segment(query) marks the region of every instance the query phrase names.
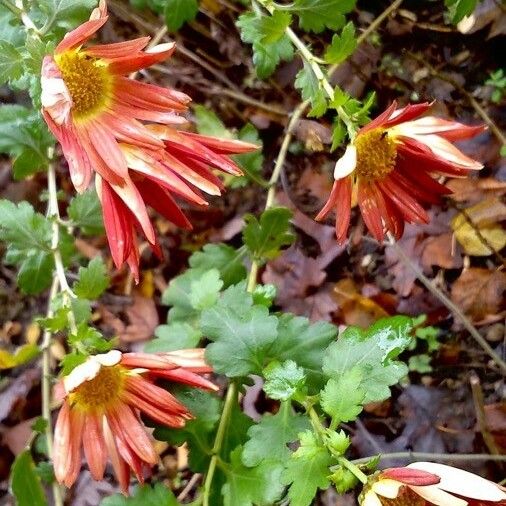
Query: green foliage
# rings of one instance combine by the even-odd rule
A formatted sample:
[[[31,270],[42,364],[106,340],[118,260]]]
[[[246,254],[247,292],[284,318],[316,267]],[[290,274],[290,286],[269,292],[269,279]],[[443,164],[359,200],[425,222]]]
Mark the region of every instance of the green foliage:
[[[352,22],[348,22],[343,28],[340,35],[337,34],[333,35],[331,44],[326,50],[324,58],[327,63],[336,64],[340,64],[350,56],[354,51],[356,49],[357,43],[355,35],[355,28]]]
[[[42,26],[42,32],[50,36],[54,36],[60,39],[68,30],[73,28],[89,18],[90,12],[97,4],[97,0],[41,0],[34,3],[32,9],[28,12],[33,21]]]
[[[47,502],[45,497],[40,478],[36,471],[30,452],[27,450],[17,456],[12,466],[10,480],[10,486],[18,506],[46,506]]]
[[[472,14],[476,7],[478,0],[445,0],[445,4],[448,9],[452,23],[455,24],[459,23],[463,18]]]
[[[274,258],[280,254],[280,248],[292,244],[294,240],[294,236],[290,229],[290,220],[292,216],[291,211],[286,208],[272,208],[263,212],[259,220],[251,214],[244,215],[244,220],[247,224],[243,230],[243,241],[253,258],[258,261],[264,261]]]
[[[328,28],[335,31],[344,25],[345,19],[344,15],[352,10],[355,6],[356,0],[295,0],[289,9],[299,17],[299,24],[302,29],[319,33]]]
[[[199,6],[197,0],[166,0],[165,3],[164,13],[165,21],[169,31],[176,32],[187,22],[193,21],[197,15]]]
[[[303,368],[299,367],[293,360],[288,360],[281,364],[278,362],[272,362],[268,367],[264,369],[263,373],[265,380],[263,389],[269,398],[278,400],[285,401],[291,398],[304,387],[305,381],[305,374]]]
[[[224,502],[224,506],[268,506],[280,498],[284,488],[281,481],[282,466],[276,462],[264,461],[259,465],[253,468],[249,468],[243,465],[241,461],[241,447],[237,447],[230,455],[230,464],[225,467],[226,482],[222,489]]]
[[[273,73],[280,61],[284,60],[288,61],[292,59],[294,54],[293,46],[286,34],[282,36],[274,42],[264,42],[272,37],[273,28],[268,24],[279,23],[278,30],[274,32],[279,34],[279,27],[287,20],[286,16],[277,16],[275,20],[268,23],[266,28],[265,17],[258,13],[248,12],[240,16],[236,24],[240,30],[242,41],[251,44],[253,49],[253,61],[258,77],[264,79],[268,77]]]
[[[113,348],[113,343],[105,339],[99,331],[87,325],[86,322],[81,322],[78,326],[76,334],[70,334],[68,337],[69,344],[82,352],[85,351],[89,354],[94,354],[107,352]]]
[[[96,192],[95,189],[90,189],[82,193],[73,197],[67,210],[69,217],[72,221],[73,225],[80,227],[81,231],[86,235],[96,235],[100,234],[104,231],[101,205]]]
[[[73,290],[78,297],[92,300],[97,298],[109,287],[109,280],[106,267],[103,261],[100,257],[96,257],[91,260],[86,268],[83,267],[79,268],[78,279],[74,285]]]
[[[172,492],[161,483],[155,483],[154,486],[148,485],[141,485],[137,486],[132,496],[126,497],[120,494],[116,494],[105,498],[101,501],[100,506],[176,506],[179,504]]]
[[[312,108],[308,116],[316,117],[320,117],[327,111],[328,105],[327,95],[323,89],[321,84],[308,63],[304,60],[304,66],[297,74],[294,86],[301,91],[302,100],[310,100]]]
[[[281,11],[274,11],[271,16],[264,16],[259,19],[258,23],[259,31],[261,34],[260,42],[264,44],[271,44],[277,42],[285,35],[285,31],[291,22],[291,16],[289,13]]]
[[[308,431],[299,434],[301,444],[297,451],[292,454],[282,478],[285,484],[291,484],[289,490],[288,495],[291,506],[309,506],[312,502],[315,495],[318,489],[324,490],[329,487],[330,482],[328,477],[329,473],[329,467],[332,462],[331,456],[327,450],[317,439],[313,432]]]
[[[361,372],[362,378],[355,388],[360,388],[366,393],[362,403],[384,400],[390,396],[389,386],[394,385],[408,373],[405,363],[395,360],[401,352],[407,348],[412,338],[410,334],[413,328],[413,319],[402,316],[381,319],[366,330],[350,326],[341,334],[338,340],[329,347],[323,360],[323,371],[327,376],[338,380],[349,375],[352,370]]]
[[[502,100],[506,93],[506,77],[504,69],[500,68],[495,71],[490,73],[490,77],[485,81],[485,85],[493,87],[493,91],[491,97],[491,101],[494,103],[499,104]]]
[[[189,324],[184,322],[175,322],[165,325],[161,325],[156,328],[155,333],[156,338],[150,341],[144,346],[144,350],[151,353],[160,352],[165,352],[197,347],[202,337],[201,332],[193,327]]]
[[[21,179],[47,167],[48,163],[47,150],[54,142],[39,114],[22,106],[9,104],[0,106],[0,153],[5,153],[14,158],[13,169],[13,174],[16,179]]]
[[[290,402],[282,402],[279,411],[274,415],[265,414],[259,423],[250,427],[248,433],[249,439],[244,446],[242,454],[242,462],[249,467],[254,467],[265,461],[278,461],[284,465],[291,452],[286,444],[296,441],[299,433],[309,429],[310,425],[308,416],[294,413],[292,408]]]
[[[18,80],[22,75],[23,71],[22,56],[15,46],[9,42],[5,41],[0,41],[0,85],[7,83],[10,80]]]

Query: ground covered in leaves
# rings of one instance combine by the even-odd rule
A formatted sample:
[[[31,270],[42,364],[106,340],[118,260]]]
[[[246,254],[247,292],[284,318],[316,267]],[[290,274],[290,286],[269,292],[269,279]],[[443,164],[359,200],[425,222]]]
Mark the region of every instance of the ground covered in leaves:
[[[289,148],[276,198],[277,202],[292,209],[296,241],[261,269],[260,280],[277,286],[276,307],[312,319],[366,327],[385,315],[426,315],[426,326],[419,331],[410,351],[403,355],[411,370],[403,385],[394,388],[391,400],[370,404],[353,427],[353,457],[408,451],[434,453],[505,453],[506,409],[503,380],[494,365],[440,301],[427,291],[399,258],[394,247],[381,245],[368,237],[362,222],[355,211],[349,244],[337,246],[332,226],[312,221],[330,193],[332,170],[340,151],[328,154],[332,143],[331,126],[325,119],[300,119]],[[442,205],[430,208],[431,224],[409,227],[399,243],[421,270],[459,305],[492,347],[502,356],[506,354],[505,305],[506,274],[504,270],[506,165],[501,155],[500,129],[506,121],[501,104],[506,83],[490,77],[497,72],[506,26],[504,9],[492,0],[481,2],[474,25],[465,35],[443,19],[443,2],[406,0],[331,78],[354,97],[376,91],[375,115],[396,98],[401,103],[436,99],[433,113],[467,123],[482,121],[480,110],[485,112],[495,126],[475,139],[459,143],[463,151],[484,163],[486,168],[470,179],[448,181],[454,192]],[[235,22],[243,7],[238,3],[222,0],[202,0],[198,16],[174,35],[178,49],[170,61],[141,74],[145,81],[174,86],[194,97],[191,114],[200,132],[262,141],[263,151],[243,160],[254,177],[268,179],[277,156],[289,116],[302,100],[293,83],[302,64],[299,58],[281,65],[271,77],[261,81],[254,76],[250,46],[242,43]],[[258,214],[264,207],[266,189],[254,182],[234,180],[224,199],[216,200],[207,210],[186,209],[195,231],[184,233],[158,216],[156,220],[165,259],[161,262],[144,249],[141,282],[137,287],[126,271],[116,272],[109,261],[110,289],[93,307],[93,323],[107,335],[119,335],[122,349],[141,350],[151,338],[166,339],[167,306],[171,304],[168,282],[186,269],[190,255],[209,242],[225,242],[238,247],[245,213]],[[25,366],[10,368],[9,353],[21,344],[36,343],[42,331],[32,319],[45,313],[47,296],[26,297],[18,291],[12,266],[0,266],[0,346],[0,365],[5,368],[0,381],[0,503],[12,502],[7,490],[10,465],[31,436],[31,425],[41,410],[39,365],[34,361]],[[104,41],[116,41],[134,35],[161,35],[162,22],[152,11],[115,0],[109,3],[112,21],[103,32]],[[0,197],[16,201],[27,200],[40,207],[38,197],[45,186],[44,173],[22,181],[14,181],[8,158],[0,159]],[[157,474],[179,494],[190,478],[186,450],[160,443],[158,449],[165,467]],[[87,471],[82,472],[70,500],[74,506],[97,505],[102,497],[117,491],[112,482],[94,482]],[[245,416],[258,420],[259,414],[277,408],[256,383],[248,389],[241,403]],[[351,16],[359,30],[367,27],[390,3],[360,1]],[[80,254],[89,259],[106,250],[105,239],[80,235],[76,242]],[[500,463],[480,461],[466,463],[467,468],[498,481],[504,476]],[[353,497],[338,497],[330,489],[321,495],[321,505],[354,505]],[[60,189],[69,196],[73,193],[63,161],[58,169]],[[26,97],[0,88],[1,101],[24,104]],[[327,35],[305,35],[305,41],[318,51]],[[55,363],[66,353],[58,339],[50,349]],[[386,463],[390,466],[407,462],[392,458]],[[156,340],[147,349],[156,350]]]

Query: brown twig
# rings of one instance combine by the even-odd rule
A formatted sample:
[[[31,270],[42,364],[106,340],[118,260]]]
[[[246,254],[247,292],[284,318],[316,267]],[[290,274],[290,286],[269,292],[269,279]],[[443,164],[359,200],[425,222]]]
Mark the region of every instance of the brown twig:
[[[475,410],[477,419],[477,423],[485,444],[492,455],[500,455],[501,453],[496,444],[494,439],[487,426],[484,405],[484,398],[479,377],[473,372],[470,377],[470,382]]]

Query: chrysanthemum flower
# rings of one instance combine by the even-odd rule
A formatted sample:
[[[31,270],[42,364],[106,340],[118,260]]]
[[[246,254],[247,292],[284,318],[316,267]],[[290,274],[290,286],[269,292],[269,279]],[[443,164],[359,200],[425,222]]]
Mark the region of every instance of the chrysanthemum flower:
[[[142,483],[145,472],[159,460],[140,418],[141,413],[158,423],[171,427],[181,428],[192,416],[188,409],[167,391],[154,384],[154,380],[158,378],[210,390],[218,390],[215,385],[199,374],[211,372],[203,357],[204,349],[189,349],[166,353],[153,354],[139,353],[122,353],[117,350],[89,357],[87,361],[74,369],[57,385],[57,396],[64,399],[55,427],[54,444],[54,468],[56,479],[68,487],[74,483],[80,471],[82,448],[93,479],[99,480],[103,478],[106,463],[108,456],[123,492],[127,493],[131,469]]]
[[[171,193],[201,205],[207,204],[200,194],[200,190],[212,195],[219,195],[223,186],[211,169],[216,169],[235,175],[242,175],[240,170],[230,159],[228,155],[256,150],[258,146],[238,141],[224,140],[177,130],[186,120],[181,114],[186,110],[190,97],[183,93],[130,79],[126,75],[167,59],[175,49],[175,43],[161,44],[146,50],[149,37],[105,45],[83,46],[108,20],[105,0],[100,0],[99,8],[94,9],[89,20],[65,36],[52,55],[44,58],[42,69],[42,113],[49,127],[60,143],[76,190],[81,192],[88,188],[95,172],[102,201],[105,226],[113,258],[118,267],[127,261],[137,276],[138,254],[135,231],[138,227],[156,251],[158,250],[155,234],[146,209],[146,203],[178,225],[189,228],[190,224],[172,198]]]
[[[397,239],[402,236],[405,223],[428,223],[429,217],[421,204],[439,203],[441,196],[452,192],[434,178],[438,176],[465,177],[471,170],[479,170],[484,166],[464,154],[450,142],[470,138],[484,131],[484,126],[469,126],[431,116],[421,117],[432,105],[424,102],[399,109],[394,101],[382,114],[361,129],[336,164],[334,174],[335,181],[327,203],[317,216],[315,220],[323,220],[333,209],[336,214],[336,234],[339,244],[345,241],[349,227],[352,204],[358,203],[364,221],[371,234],[380,242],[384,239],[385,231],[390,231]]]
[[[506,502],[506,493],[496,484],[472,473],[445,465],[426,462],[417,462],[402,468],[392,468],[381,471],[371,485],[366,488],[360,499],[361,506],[466,506],[477,505],[504,506]]]

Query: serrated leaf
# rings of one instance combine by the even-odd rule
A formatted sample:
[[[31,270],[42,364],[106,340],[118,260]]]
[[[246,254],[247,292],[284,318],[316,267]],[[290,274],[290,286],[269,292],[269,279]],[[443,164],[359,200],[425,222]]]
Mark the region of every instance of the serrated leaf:
[[[84,234],[89,235],[96,235],[101,234],[104,230],[101,205],[95,190],[94,189],[90,189],[81,194],[75,196],[71,201],[67,211],[70,218],[76,226],[80,227]]]
[[[323,116],[328,108],[328,103],[327,96],[322,87],[319,81],[308,63],[304,60],[304,66],[297,74],[294,85],[296,89],[299,89],[303,100],[310,100],[312,108],[308,116],[317,117]]]
[[[326,348],[335,338],[337,334],[337,328],[332,324],[325,322],[319,322],[312,324],[307,318],[299,317],[289,314],[281,314],[278,319],[278,336],[269,350],[269,359],[278,361],[293,360],[299,366],[303,367],[306,375],[306,384],[312,392],[318,391],[323,387],[325,380],[322,370],[322,363]]]
[[[0,42],[0,85],[4,84],[11,80],[15,80],[21,77],[23,70],[22,58],[20,52],[9,42],[2,40]]]
[[[0,153],[5,153],[14,158],[14,178],[20,179],[48,167],[47,149],[55,144],[39,114],[20,105],[7,104],[0,107]],[[22,157],[20,161],[16,162],[18,157]]]
[[[173,351],[183,349],[196,348],[202,337],[201,331],[184,322],[174,322],[167,325],[161,325],[156,328],[155,333],[156,338],[149,342],[144,346],[144,350],[151,353]]]
[[[263,79],[269,77],[274,71],[281,60],[292,60],[294,53],[293,47],[287,36],[283,35],[280,39],[273,43],[262,43],[261,41],[264,35],[262,32],[262,16],[256,13],[249,12],[241,15],[236,23],[240,30],[241,34],[241,39],[245,42],[252,44],[253,48],[253,61],[258,77]]]
[[[238,283],[246,277],[246,269],[242,263],[245,252],[234,248],[225,244],[222,243],[218,244],[206,244],[201,251],[193,253],[189,259],[189,263],[192,268],[204,270],[208,270],[213,268],[219,271],[225,288],[233,284]]]
[[[172,492],[165,486],[161,483],[155,483],[153,486],[149,485],[138,485],[133,493],[130,497],[126,497],[120,494],[116,494],[105,498],[101,501],[100,506],[178,506],[178,502]]]
[[[79,267],[78,279],[74,285],[73,290],[78,297],[93,300],[98,298],[109,286],[109,280],[106,267],[101,257],[97,256],[90,261],[87,267]]]
[[[266,307],[271,307],[275,298],[277,293],[276,286],[272,284],[267,284],[265,285],[256,285],[256,286],[252,294],[254,304],[258,305],[262,305]]]
[[[211,269],[203,274],[198,280],[191,280],[190,287],[189,300],[193,308],[201,311],[214,305],[217,301],[219,292],[223,286],[223,282],[220,278],[219,272],[215,269]]]
[[[319,33],[326,28],[336,30],[343,26],[345,20],[344,15],[354,9],[356,0],[294,0],[290,10],[299,16],[299,24],[302,29]]]
[[[177,31],[187,22],[195,20],[199,8],[197,0],[165,0],[164,16],[167,27],[171,32]]]
[[[113,342],[106,340],[99,331],[94,328],[88,326],[85,322],[81,322],[78,326],[77,333],[69,335],[68,339],[70,344],[75,345],[79,345],[79,349],[82,351],[83,349],[87,351],[91,354],[102,353],[109,351],[113,348]]]
[[[300,367],[292,360],[288,360],[283,363],[271,363],[264,371],[264,376],[265,380],[263,389],[269,398],[277,400],[285,401],[291,398],[297,391],[301,390],[305,382],[305,375],[304,370]]]
[[[354,51],[357,45],[355,34],[355,28],[352,22],[348,22],[343,28],[340,35],[337,34],[333,35],[331,44],[327,49],[324,56],[325,62],[332,64],[340,64],[350,56]]]
[[[263,212],[259,220],[251,214],[244,215],[244,220],[246,224],[243,230],[243,241],[251,254],[257,261],[263,261],[277,257],[280,253],[282,247],[292,244],[294,240],[294,236],[290,229],[290,221],[292,214],[289,209],[280,207],[269,209]]]
[[[231,377],[243,376],[262,372],[266,354],[270,347],[277,337],[277,320],[275,316],[270,316],[267,308],[263,306],[253,306],[251,296],[244,291],[232,287],[226,290],[224,295],[218,303],[204,311],[201,318],[201,330],[213,342],[206,347],[206,358],[213,366],[215,371]],[[232,292],[236,298],[233,305],[228,304],[229,296]]]
[[[284,36],[286,28],[291,24],[291,16],[288,12],[280,11],[274,11],[271,16],[264,16],[260,18],[258,25],[261,36],[260,42],[264,44],[271,44],[276,42]]]
[[[413,327],[413,319],[403,316],[382,319],[366,330],[350,326],[341,334],[337,341],[328,347],[323,362],[323,371],[329,377],[337,379],[346,375],[354,368],[358,368],[362,373],[362,380],[359,387],[365,391],[364,403],[384,400],[390,396],[389,386],[394,385],[407,374],[408,369],[404,363],[394,360],[409,344],[412,339],[410,333]]]
[[[52,281],[54,263],[53,256],[43,251],[36,251],[25,258],[20,265],[17,277],[17,282],[22,291],[27,294],[36,294],[49,287]]]
[[[241,457],[242,447],[237,447],[230,455],[230,464],[225,467],[226,483],[222,488],[222,492],[225,506],[271,506],[281,495],[284,488],[280,480],[283,467],[281,463],[265,461],[257,467],[251,468],[245,467],[241,461]]]
[[[282,402],[279,411],[274,415],[267,414],[263,416],[259,423],[250,427],[248,433],[249,439],[244,446],[242,454],[242,462],[249,467],[253,467],[258,465],[265,461],[278,461],[283,464],[291,453],[287,445],[292,442],[298,439],[298,434],[310,428],[309,418],[306,415],[296,414],[293,410],[289,402]]]
[[[337,117],[333,124],[332,129],[332,142],[331,151],[333,151],[342,144],[347,132],[345,125],[339,117]]]
[[[36,472],[34,463],[29,451],[24,451],[17,456],[12,466],[10,479],[12,492],[15,498],[18,506],[48,506],[41,483],[40,479]]]
[[[362,371],[358,366],[348,371],[343,375],[336,379],[332,378],[328,381],[321,393],[320,403],[324,411],[336,422],[347,422],[355,420],[363,408],[363,402],[365,398],[365,392],[360,386],[363,379]]]
[[[282,477],[283,481],[286,485],[291,484],[289,490],[288,495],[291,506],[309,506],[312,502],[319,488],[324,491],[331,484],[328,478],[329,472],[329,467],[332,462],[331,457],[326,448],[320,445],[311,431],[307,431],[300,434],[301,445],[297,451],[292,454]]]
[[[30,16],[33,20],[45,25],[43,29],[56,37],[65,32],[75,27],[89,18],[90,11],[97,6],[97,0],[38,0],[33,6],[30,12]]]

